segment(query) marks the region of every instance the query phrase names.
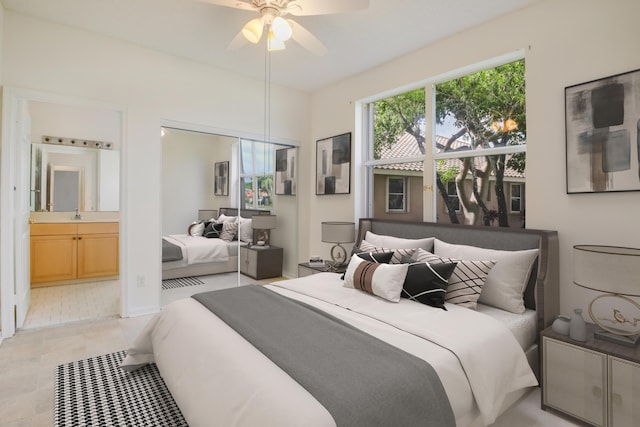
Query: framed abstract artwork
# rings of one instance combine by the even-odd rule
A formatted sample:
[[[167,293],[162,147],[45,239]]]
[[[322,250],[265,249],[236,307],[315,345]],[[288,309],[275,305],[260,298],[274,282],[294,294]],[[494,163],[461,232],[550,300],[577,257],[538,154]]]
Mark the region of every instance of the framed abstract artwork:
[[[345,194],[350,194],[351,152],[351,133],[345,133],[343,134],[317,141],[316,166],[316,195]]]
[[[229,196],[229,161],[224,161],[222,162],[216,162],[214,165],[214,196]]]
[[[640,69],[572,86],[565,87],[566,161],[567,193],[589,193],[631,191],[640,191]]]
[[[297,148],[292,148],[276,149],[275,181],[275,195],[296,195],[297,187],[297,181],[296,177],[297,169],[296,165],[297,155]]]

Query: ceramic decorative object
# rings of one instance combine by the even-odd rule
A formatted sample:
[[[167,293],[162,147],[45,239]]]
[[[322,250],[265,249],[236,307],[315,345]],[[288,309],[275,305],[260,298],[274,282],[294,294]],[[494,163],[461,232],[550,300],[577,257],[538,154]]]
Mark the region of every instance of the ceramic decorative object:
[[[563,315],[559,315],[552,324],[552,330],[560,334],[565,335],[569,335],[570,329],[570,317]]]
[[[586,325],[584,320],[582,316],[582,309],[574,309],[574,313],[571,315],[570,322],[570,330],[569,335],[571,339],[578,341],[586,341]]]

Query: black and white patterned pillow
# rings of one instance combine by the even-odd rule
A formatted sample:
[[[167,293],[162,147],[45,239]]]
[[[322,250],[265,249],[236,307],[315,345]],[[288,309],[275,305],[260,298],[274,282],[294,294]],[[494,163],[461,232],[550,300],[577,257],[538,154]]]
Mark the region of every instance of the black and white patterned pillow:
[[[456,267],[456,263],[431,263],[424,261],[416,261],[409,257],[403,257],[403,262],[409,265],[403,286],[401,297],[407,298],[421,303],[446,310],[445,305],[445,300],[449,278]]]
[[[210,222],[205,228],[203,235],[204,237],[209,238],[219,238],[223,227],[223,224],[218,224],[214,222]]]
[[[414,260],[427,262],[432,265],[437,264],[457,262],[456,267],[448,280],[447,294],[445,298],[446,302],[453,303],[468,308],[475,309],[488,274],[491,269],[496,263],[495,261],[474,261],[445,258],[440,257],[422,249],[418,249],[413,257]]]
[[[360,244],[360,249],[365,252],[379,253],[390,252],[394,252],[390,262],[392,264],[398,264],[402,263],[402,257],[405,256],[409,257],[413,256],[417,249],[413,248],[388,248],[378,247],[364,240]]]
[[[352,251],[352,255],[357,255],[362,258],[366,260],[371,262],[382,263],[389,263],[394,254],[394,251],[384,252],[370,251],[366,251],[360,248],[361,247],[354,246]]]

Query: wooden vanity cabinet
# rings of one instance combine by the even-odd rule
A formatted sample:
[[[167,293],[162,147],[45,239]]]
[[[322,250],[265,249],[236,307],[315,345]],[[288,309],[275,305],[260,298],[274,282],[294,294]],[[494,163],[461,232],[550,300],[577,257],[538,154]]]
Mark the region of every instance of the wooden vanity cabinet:
[[[30,260],[31,282],[33,287],[44,286],[55,282],[94,278],[117,276],[119,272],[119,245],[118,222],[88,222],[86,223],[44,223],[31,225],[31,248]]]

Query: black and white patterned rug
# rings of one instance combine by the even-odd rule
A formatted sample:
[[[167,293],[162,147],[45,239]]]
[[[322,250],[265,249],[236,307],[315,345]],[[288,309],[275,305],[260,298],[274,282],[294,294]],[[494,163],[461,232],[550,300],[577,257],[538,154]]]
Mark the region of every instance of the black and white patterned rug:
[[[122,351],[57,366],[55,382],[54,427],[87,426],[164,426],[170,427],[188,426],[161,377],[155,364],[151,364],[132,372],[126,372],[118,367],[126,354]]]
[[[162,289],[171,289],[204,284],[204,282],[199,279],[195,277],[182,277],[184,278],[168,279],[162,281]]]

